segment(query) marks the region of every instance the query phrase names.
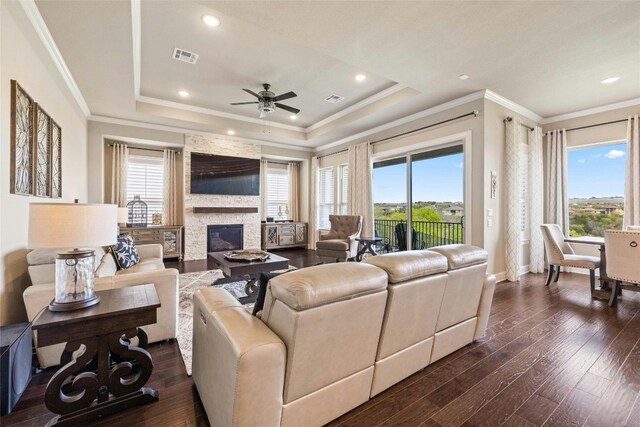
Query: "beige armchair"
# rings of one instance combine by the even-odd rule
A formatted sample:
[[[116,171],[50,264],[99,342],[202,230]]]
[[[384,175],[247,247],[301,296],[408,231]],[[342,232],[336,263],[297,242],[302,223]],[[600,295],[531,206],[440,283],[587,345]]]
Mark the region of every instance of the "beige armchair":
[[[619,289],[639,291],[640,279],[640,237],[640,231],[630,231],[608,230],[605,233],[605,239],[607,274],[614,282],[609,302],[609,306],[613,306],[616,302]]]
[[[545,286],[549,285],[555,272],[556,276],[554,282],[558,281],[561,267],[567,267],[584,268],[589,269],[590,275],[590,283],[591,291],[595,291],[595,269],[600,268],[600,258],[591,256],[576,255],[570,245],[565,241],[565,237],[560,227],[556,224],[542,224],[541,229],[544,241],[547,260],[549,264],[548,267],[548,274]]]
[[[349,260],[357,255],[359,242],[355,240],[360,236],[362,225],[362,216],[346,215],[330,215],[329,218],[331,225],[331,230],[327,233],[320,236],[320,240],[316,244],[317,256],[334,258],[338,261],[343,260]]]

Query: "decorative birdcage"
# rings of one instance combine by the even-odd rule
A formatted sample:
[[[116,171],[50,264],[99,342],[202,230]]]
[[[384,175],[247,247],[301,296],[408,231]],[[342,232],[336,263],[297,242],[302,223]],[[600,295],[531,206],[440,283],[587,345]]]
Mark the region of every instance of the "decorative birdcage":
[[[127,204],[128,214],[128,227],[147,227],[147,215],[148,209],[147,204],[140,199],[140,195],[135,195],[133,200]]]

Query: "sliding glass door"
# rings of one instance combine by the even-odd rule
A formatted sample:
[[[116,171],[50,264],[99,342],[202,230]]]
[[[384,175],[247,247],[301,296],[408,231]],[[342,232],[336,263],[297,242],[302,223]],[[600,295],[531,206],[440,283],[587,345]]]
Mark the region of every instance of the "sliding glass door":
[[[401,157],[374,163],[373,172],[373,182],[374,221],[376,237],[382,237],[382,243],[378,247],[387,252],[407,249],[406,238],[407,210],[407,161],[405,157]]]
[[[400,251],[414,249],[423,249],[440,245],[464,242],[464,156],[462,143],[451,146],[408,154],[401,157],[379,161],[374,164],[373,181],[374,213],[376,234],[383,239],[383,247],[388,251]]]

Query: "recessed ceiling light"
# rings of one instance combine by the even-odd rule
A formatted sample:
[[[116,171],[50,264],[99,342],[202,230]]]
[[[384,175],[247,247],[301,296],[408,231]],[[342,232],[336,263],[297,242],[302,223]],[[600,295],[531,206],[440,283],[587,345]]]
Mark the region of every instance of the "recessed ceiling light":
[[[228,135],[234,135],[235,133],[235,131],[231,129],[230,128],[227,132]]]
[[[294,115],[290,115],[289,117],[291,120],[295,120],[299,117],[297,115],[293,114]]]
[[[209,15],[203,15],[202,17],[202,21],[209,26],[214,27],[216,27],[220,25],[221,21],[217,18],[215,16]]]
[[[469,76],[465,74],[462,74],[457,77],[461,80],[466,80],[470,77]]]
[[[611,84],[619,80],[621,78],[616,76],[617,77],[612,77],[605,79],[600,82],[603,84]]]
[[[366,79],[366,75],[362,74],[358,74],[355,76],[355,80],[358,81],[364,81]]]
[[[182,97],[185,97],[189,96],[189,92],[185,90],[181,90],[177,93]]]

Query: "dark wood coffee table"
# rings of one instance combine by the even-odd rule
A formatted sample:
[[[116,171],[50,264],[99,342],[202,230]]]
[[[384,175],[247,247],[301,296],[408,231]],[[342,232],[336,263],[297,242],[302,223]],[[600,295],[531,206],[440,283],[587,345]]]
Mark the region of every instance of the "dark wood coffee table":
[[[246,262],[230,261],[224,257],[225,252],[209,252],[208,257],[214,260],[220,268],[225,276],[225,279],[219,279],[213,284],[218,284],[240,280],[247,280],[245,287],[245,292],[248,296],[238,299],[243,304],[255,302],[257,296],[258,286],[257,281],[259,277],[260,273],[278,270],[289,269],[288,259],[269,252],[270,257],[266,261]]]
[[[141,326],[156,323],[156,311],[161,305],[153,284],[149,284],[95,292],[101,298],[99,303],[89,308],[66,312],[51,312],[45,308],[34,320],[32,326],[37,333],[37,345],[41,347],[67,342],[61,358],[61,366],[49,381],[44,395],[45,405],[50,411],[59,415],[50,420],[47,426],[71,426],[82,425],[88,422],[133,406],[158,401],[158,394],[154,389],[143,387],[151,375],[153,367],[152,359],[146,350],[147,334]],[[139,341],[138,346],[130,345],[130,340],[137,336]]]

